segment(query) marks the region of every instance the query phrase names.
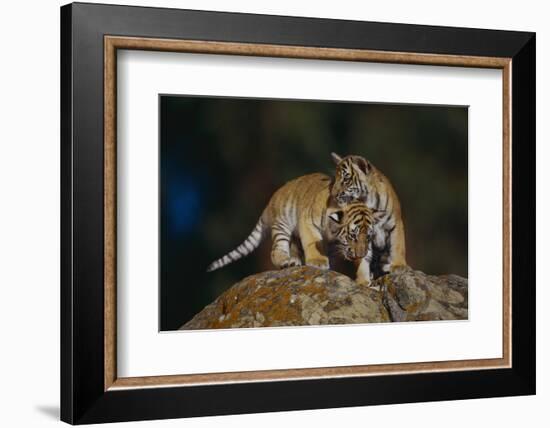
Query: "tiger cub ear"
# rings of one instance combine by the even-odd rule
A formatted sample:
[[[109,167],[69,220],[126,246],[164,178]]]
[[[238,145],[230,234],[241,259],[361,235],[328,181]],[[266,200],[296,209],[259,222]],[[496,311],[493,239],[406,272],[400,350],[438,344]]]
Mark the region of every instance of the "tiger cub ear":
[[[329,213],[328,216],[331,220],[339,224],[341,222],[343,215],[343,211],[341,210],[336,210]]]
[[[353,159],[353,166],[357,169],[364,174],[368,174],[370,171],[372,167],[370,163],[364,158],[359,156],[355,156]]]
[[[337,165],[341,162],[342,158],[337,154],[333,152],[331,152],[331,156],[334,163]]]

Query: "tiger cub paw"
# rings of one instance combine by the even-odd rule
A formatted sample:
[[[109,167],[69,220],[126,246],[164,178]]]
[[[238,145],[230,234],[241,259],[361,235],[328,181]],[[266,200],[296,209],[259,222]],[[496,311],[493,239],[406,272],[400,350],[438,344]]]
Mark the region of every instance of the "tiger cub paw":
[[[383,265],[381,270],[385,273],[395,272],[399,270],[404,270],[410,268],[406,265],[400,264],[388,264],[390,263]]]
[[[371,280],[359,281],[361,280],[356,280],[357,285],[360,287],[369,288],[367,289],[378,291],[380,292],[383,291],[383,284],[379,284]]]
[[[302,264],[302,262],[300,258],[296,257],[291,257],[289,258],[281,264],[280,268],[284,269],[285,268],[301,266]]]
[[[319,268],[321,269],[328,270],[330,266],[329,263],[329,259],[326,257],[317,257],[319,258],[315,258],[307,260],[306,261],[306,265]]]
[[[370,279],[363,278],[361,279],[356,279],[356,284],[361,287],[371,287],[371,283],[372,283]]]
[[[371,273],[368,277],[364,275],[357,276],[356,281],[355,279],[356,284],[360,286],[361,287],[366,287],[370,288],[376,286],[373,286],[373,274]]]
[[[271,259],[274,266],[281,269],[287,267],[290,259],[290,257],[288,253],[279,249],[276,249],[272,251],[271,255]]]

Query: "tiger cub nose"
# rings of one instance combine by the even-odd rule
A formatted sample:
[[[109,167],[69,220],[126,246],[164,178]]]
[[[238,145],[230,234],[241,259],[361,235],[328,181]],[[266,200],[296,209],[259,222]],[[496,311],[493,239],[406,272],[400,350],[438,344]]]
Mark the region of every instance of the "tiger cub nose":
[[[352,253],[352,258],[356,260],[364,258],[366,255],[366,251],[360,250],[354,250]]]

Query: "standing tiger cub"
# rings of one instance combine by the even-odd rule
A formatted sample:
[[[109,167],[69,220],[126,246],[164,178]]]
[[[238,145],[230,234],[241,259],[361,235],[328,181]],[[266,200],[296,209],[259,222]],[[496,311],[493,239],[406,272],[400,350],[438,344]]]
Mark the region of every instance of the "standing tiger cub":
[[[343,158],[332,152],[332,158],[336,165],[335,179],[331,194],[335,201],[341,206],[358,201],[365,203],[371,209],[380,214],[374,227],[373,245],[376,255],[379,260],[378,270],[382,273],[388,272],[398,267],[407,266],[406,258],[405,237],[404,225],[399,200],[393,187],[387,177],[363,157],[352,155]]]
[[[279,268],[283,268],[305,264],[329,270],[328,247],[347,260],[355,261],[357,282],[366,285],[370,283],[370,264],[372,257],[372,249],[371,240],[373,232],[373,225],[376,221],[375,214],[363,203],[353,203],[340,207],[331,205],[330,189],[332,182],[331,178],[323,174],[316,173],[297,178],[287,183],[274,193],[253,231],[245,241],[234,250],[211,264],[207,270],[212,271],[220,268],[249,254],[257,248],[267,232],[271,231],[272,245],[271,258],[274,265]]]

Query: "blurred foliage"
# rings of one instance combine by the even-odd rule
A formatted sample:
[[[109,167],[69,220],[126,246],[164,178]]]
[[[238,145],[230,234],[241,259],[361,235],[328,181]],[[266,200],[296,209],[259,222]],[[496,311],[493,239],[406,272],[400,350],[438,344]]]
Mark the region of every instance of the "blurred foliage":
[[[430,274],[454,273],[467,277],[468,237],[468,110],[464,107],[405,105],[170,96],[161,96],[161,110],[161,330],[175,330],[233,284],[248,275],[273,268],[270,261],[270,239],[251,255],[214,273],[205,273],[207,265],[236,247],[248,236],[273,192],[290,179],[313,172],[334,173],[330,152],[362,155],[380,169],[392,182],[401,201],[406,230],[408,260],[411,266]]]

